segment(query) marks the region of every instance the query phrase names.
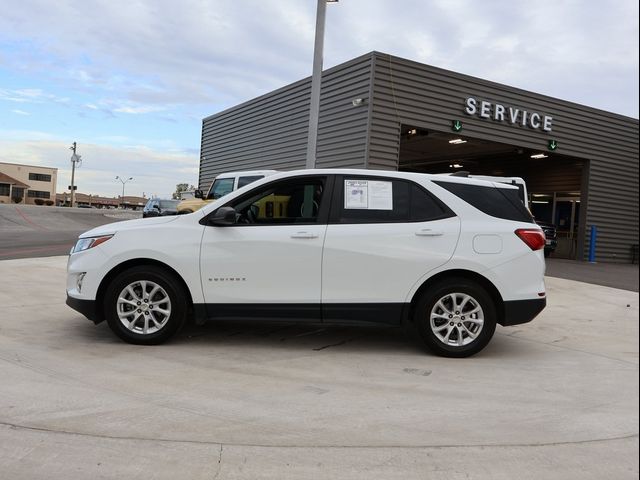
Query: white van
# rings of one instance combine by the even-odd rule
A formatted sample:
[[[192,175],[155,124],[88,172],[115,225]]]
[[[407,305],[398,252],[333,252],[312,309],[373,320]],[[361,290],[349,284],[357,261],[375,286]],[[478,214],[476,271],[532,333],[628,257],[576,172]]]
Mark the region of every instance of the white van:
[[[252,171],[247,171],[223,173],[217,176],[205,196],[201,190],[194,191],[194,198],[184,200],[178,204],[177,208],[178,214],[183,214],[192,213],[201,208],[212,201],[222,197],[235,190],[265,177],[278,173],[276,170],[256,170]]]

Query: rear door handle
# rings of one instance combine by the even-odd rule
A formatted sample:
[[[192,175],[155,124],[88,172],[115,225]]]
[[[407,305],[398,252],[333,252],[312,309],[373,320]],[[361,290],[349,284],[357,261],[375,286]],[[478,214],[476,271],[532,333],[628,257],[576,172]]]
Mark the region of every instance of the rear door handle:
[[[443,231],[427,229],[423,229],[418,231],[417,232],[416,230],[415,235],[420,236],[441,236],[445,233]]]
[[[306,232],[297,232],[293,234],[292,233],[291,238],[308,239],[318,238],[319,235],[314,233]]]

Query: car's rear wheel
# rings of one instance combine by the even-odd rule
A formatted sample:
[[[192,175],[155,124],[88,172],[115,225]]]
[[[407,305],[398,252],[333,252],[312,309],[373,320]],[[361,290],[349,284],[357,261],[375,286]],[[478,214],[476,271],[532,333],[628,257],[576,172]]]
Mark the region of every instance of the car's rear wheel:
[[[186,317],[187,301],[183,287],[173,274],[155,266],[138,266],[120,273],[111,283],[105,293],[104,305],[107,322],[112,331],[119,337],[129,343],[146,345],[159,344],[169,339],[183,326]]]
[[[464,278],[455,278],[441,282],[425,291],[417,301],[414,312],[414,322],[423,341],[430,350],[441,356],[462,358],[470,356],[482,350],[490,341],[495,331],[496,325],[496,308],[492,299],[483,287],[472,281]]]

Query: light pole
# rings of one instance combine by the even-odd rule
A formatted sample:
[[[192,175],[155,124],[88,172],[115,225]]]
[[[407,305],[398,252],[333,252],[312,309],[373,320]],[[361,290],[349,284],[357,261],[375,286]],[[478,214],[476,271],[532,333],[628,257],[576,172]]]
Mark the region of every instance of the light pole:
[[[318,0],[317,8],[315,37],[313,67],[311,88],[310,109],[307,150],[306,159],[306,168],[310,169],[315,168],[317,145],[317,136],[319,117],[319,112],[321,81],[323,58],[323,49],[326,8],[326,3],[337,3],[339,0]]]
[[[129,177],[129,178],[125,180],[119,176],[114,177],[122,183],[122,190],[121,203],[123,210],[124,208],[124,197],[125,185],[128,181],[133,180],[133,177]]]

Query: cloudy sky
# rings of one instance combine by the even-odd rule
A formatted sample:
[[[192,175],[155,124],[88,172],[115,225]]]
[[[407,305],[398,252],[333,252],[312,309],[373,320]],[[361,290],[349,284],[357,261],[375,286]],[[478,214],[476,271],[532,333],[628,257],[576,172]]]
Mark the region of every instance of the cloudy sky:
[[[135,177],[127,186],[127,194],[168,196],[179,182],[197,183],[202,118],[311,74],[316,0],[109,0],[0,0],[0,161],[59,167],[59,193],[70,183],[70,144],[76,140],[84,164],[76,175],[80,192],[117,196],[123,187],[114,176]],[[324,65],[325,69],[374,50],[638,118],[638,1],[586,2],[575,0],[540,0],[533,2],[506,0],[344,0],[327,6]]]

